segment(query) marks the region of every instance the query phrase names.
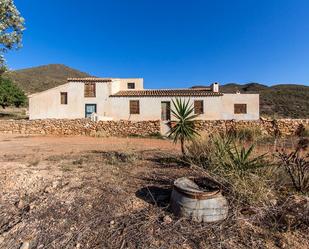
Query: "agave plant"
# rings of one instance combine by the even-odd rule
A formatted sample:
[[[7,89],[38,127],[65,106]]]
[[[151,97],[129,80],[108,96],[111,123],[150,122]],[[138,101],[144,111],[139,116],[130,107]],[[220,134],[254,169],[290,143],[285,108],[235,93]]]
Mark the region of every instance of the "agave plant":
[[[239,173],[243,175],[248,171],[254,170],[265,166],[265,158],[266,154],[264,154],[256,156],[253,155],[254,144],[253,144],[247,149],[243,146],[237,146],[236,144],[232,145],[228,143],[223,145],[225,146],[223,147],[219,148],[217,143],[216,145],[217,149],[220,153],[219,158],[220,164],[226,168],[227,169],[232,169]]]
[[[176,122],[174,126],[170,129],[168,137],[172,137],[174,141],[174,143],[176,143],[180,140],[182,154],[185,155],[185,141],[191,140],[198,135],[199,135],[194,126],[194,122],[193,121],[198,115],[194,114],[194,108],[193,106],[189,104],[189,99],[188,101],[184,101],[180,99],[176,98],[176,101],[172,100],[173,105],[173,109],[171,111],[173,115],[176,119]]]

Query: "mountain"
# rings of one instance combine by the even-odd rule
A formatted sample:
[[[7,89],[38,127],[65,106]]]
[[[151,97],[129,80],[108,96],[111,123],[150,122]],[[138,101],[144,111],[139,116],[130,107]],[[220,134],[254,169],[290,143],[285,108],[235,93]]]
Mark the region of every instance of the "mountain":
[[[264,90],[268,88],[267,86],[262,84],[256,83],[251,83],[240,85],[242,84],[233,83],[229,83],[221,86],[221,91],[226,92],[235,92],[238,90],[242,92],[256,92]]]
[[[257,83],[251,83],[242,85],[235,83],[231,83],[220,86],[220,90],[225,93],[229,93],[236,92],[237,90],[243,93],[260,93],[260,111],[261,115],[270,117],[283,118],[309,118],[309,86],[289,84],[283,84],[271,86],[270,87]]]
[[[30,93],[39,92],[65,83],[67,82],[67,78],[72,77],[89,77],[90,75],[86,73],[77,70],[61,64],[51,64],[30,68],[18,70],[6,72],[4,75],[10,78],[18,85],[28,94]]]

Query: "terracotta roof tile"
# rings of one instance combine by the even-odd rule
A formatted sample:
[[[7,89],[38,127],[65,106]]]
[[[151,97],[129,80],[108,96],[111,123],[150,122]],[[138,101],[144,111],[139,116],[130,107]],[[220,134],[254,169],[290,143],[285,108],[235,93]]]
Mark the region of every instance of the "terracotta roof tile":
[[[120,91],[112,95],[109,96],[112,97],[163,97],[167,96],[170,97],[175,96],[182,97],[189,96],[187,97],[194,96],[222,96],[223,94],[222,93],[212,92],[209,87],[209,90],[208,88],[205,88],[201,89],[167,89],[147,90],[130,90]]]

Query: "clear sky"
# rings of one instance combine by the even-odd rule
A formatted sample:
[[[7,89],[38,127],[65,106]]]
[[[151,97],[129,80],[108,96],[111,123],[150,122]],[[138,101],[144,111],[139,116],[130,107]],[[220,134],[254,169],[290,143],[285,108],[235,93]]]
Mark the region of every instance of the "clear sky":
[[[6,56],[9,66],[13,69],[17,69],[53,63],[61,63],[99,77],[144,77],[146,88],[188,87],[199,84],[208,84],[215,81],[222,83],[235,82],[243,83],[258,82],[266,84],[289,83],[309,84],[309,0],[108,0],[90,0],[86,1],[76,0],[15,0],[15,4],[26,20],[26,29],[23,40],[24,47],[18,51],[12,51]]]

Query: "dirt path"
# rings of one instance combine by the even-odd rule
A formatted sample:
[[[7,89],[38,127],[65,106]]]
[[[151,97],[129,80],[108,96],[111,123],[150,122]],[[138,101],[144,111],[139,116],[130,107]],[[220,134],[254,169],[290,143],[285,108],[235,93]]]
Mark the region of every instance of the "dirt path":
[[[7,135],[0,134],[0,155],[23,154],[34,154],[32,153],[47,155],[67,153],[73,152],[71,153],[94,150],[103,150],[107,151],[116,150],[148,150],[177,151],[178,147],[168,140],[158,139],[134,138],[98,138],[82,136],[63,137],[43,136],[29,136]]]

